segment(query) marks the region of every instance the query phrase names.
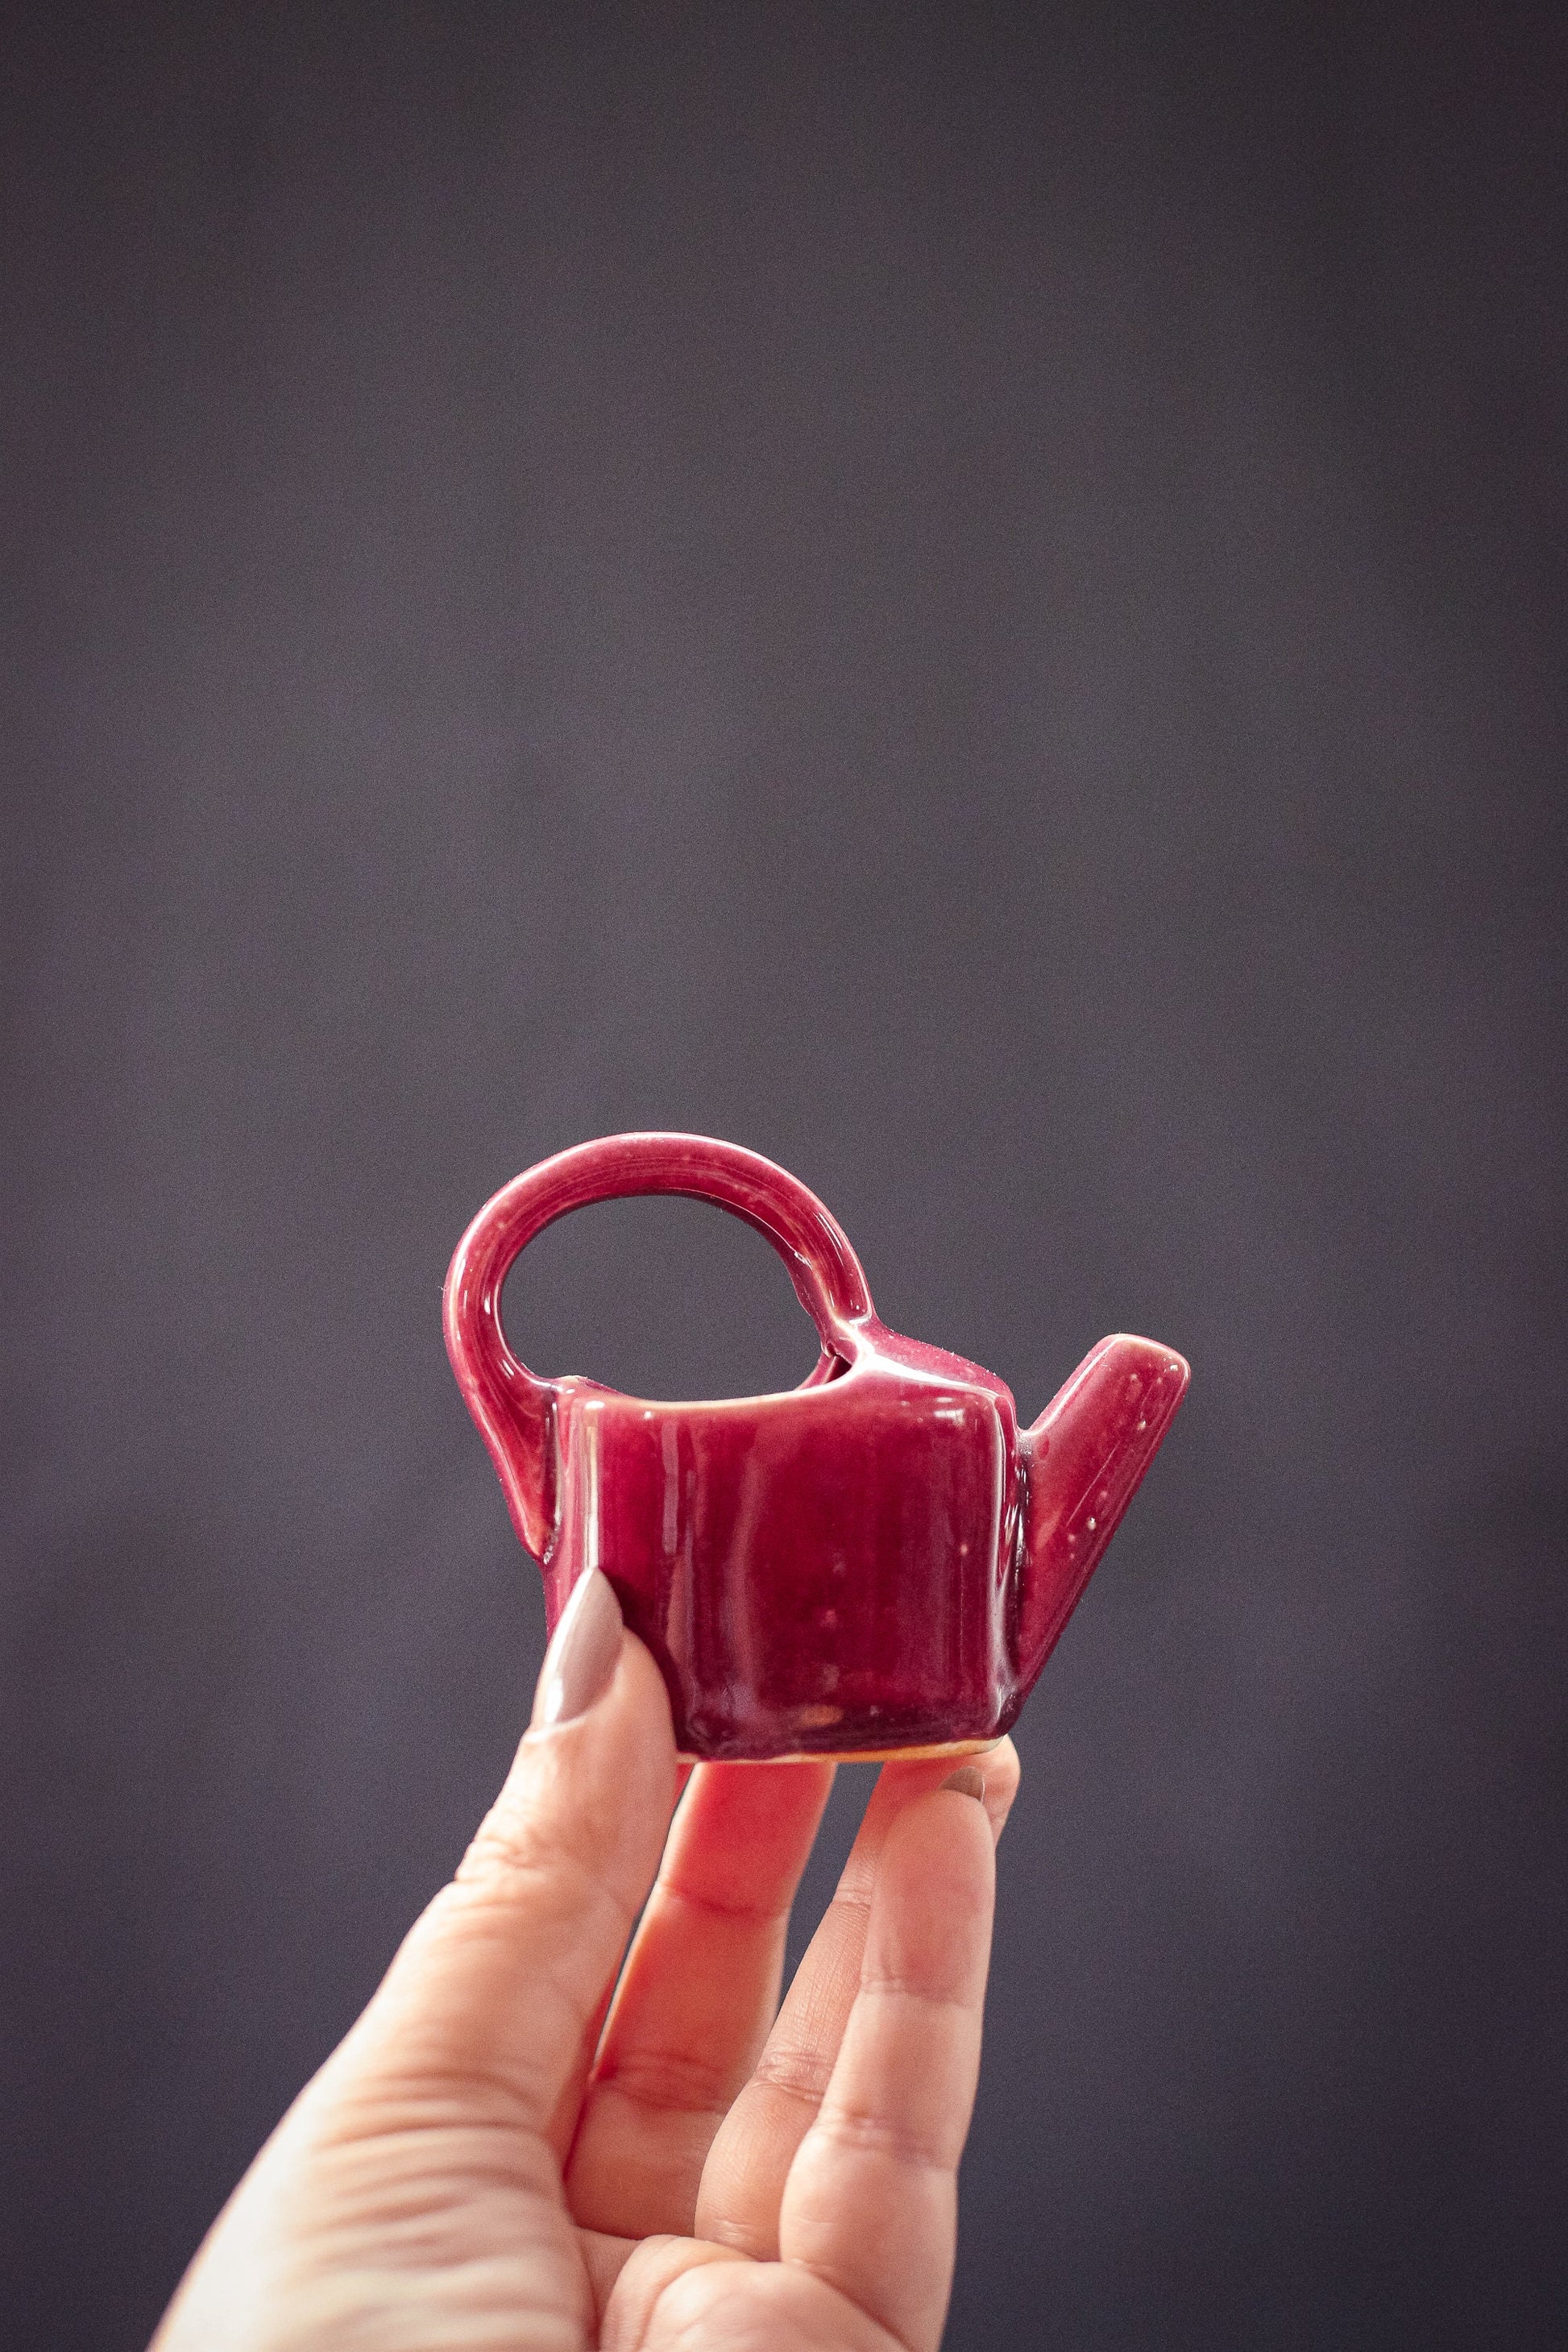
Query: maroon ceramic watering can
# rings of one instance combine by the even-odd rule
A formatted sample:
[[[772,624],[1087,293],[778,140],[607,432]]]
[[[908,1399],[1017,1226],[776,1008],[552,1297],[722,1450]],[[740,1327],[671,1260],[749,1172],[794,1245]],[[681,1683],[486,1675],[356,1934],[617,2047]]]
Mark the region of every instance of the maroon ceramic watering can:
[[[568,1150],[518,1176],[482,1209],[458,1246],[445,1292],[447,1343],[460,1389],[495,1461],[519,1536],[542,1566],[551,1627],[582,1571],[600,1567],[664,1673],[683,1754],[732,1759],[970,1750],[995,1740],[1014,1721],[1170,1424],[1190,1377],[1181,1356],[1143,1338],[1112,1336],[1092,1350],[1032,1428],[1020,1430],[1012,1392],[990,1372],[881,1325],[855,1252],[825,1206],[795,1177],[751,1151],[703,1137],[653,1133],[614,1136]],[[502,1281],[521,1248],[557,1216],[596,1200],[651,1193],[683,1195],[729,1209],[765,1235],[781,1255],[822,1342],[819,1361],[802,1386],[784,1393],[701,1402],[658,1402],[625,1395],[578,1375],[542,1380],[510,1349],[499,1316]]]

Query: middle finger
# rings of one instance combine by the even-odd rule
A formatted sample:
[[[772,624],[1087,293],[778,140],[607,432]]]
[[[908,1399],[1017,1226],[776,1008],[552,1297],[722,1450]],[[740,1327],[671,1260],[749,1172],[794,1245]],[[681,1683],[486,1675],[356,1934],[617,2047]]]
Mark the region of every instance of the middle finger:
[[[629,2236],[690,2232],[703,2164],[719,2123],[754,2064],[774,2015],[790,1906],[833,1781],[831,1764],[703,1765],[695,1771],[673,1823],[661,1868],[627,1958],[593,2067],[566,2177],[569,2204],[580,2226]]]

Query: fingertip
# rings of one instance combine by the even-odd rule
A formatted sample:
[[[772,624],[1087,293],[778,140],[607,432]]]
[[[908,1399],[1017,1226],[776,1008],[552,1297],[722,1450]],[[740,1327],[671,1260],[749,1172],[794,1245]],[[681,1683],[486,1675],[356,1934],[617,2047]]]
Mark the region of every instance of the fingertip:
[[[530,1729],[547,1729],[578,1717],[607,1692],[617,1664],[622,1645],[624,1622],[619,1601],[608,1579],[596,1568],[586,1570],[574,1583],[549,1642],[538,1682]]]
[[[985,1783],[982,1801],[992,1828],[994,1840],[999,1841],[1020,1786],[1021,1766],[1017,1751],[1011,1738],[1006,1737],[974,1759],[977,1768],[982,1770]]]
[[[628,1700],[645,1713],[657,1717],[668,1737],[672,1768],[683,1787],[690,1767],[684,1767],[675,1752],[672,1715],[668,1687],[661,1671],[647,1647],[628,1627],[622,1634],[611,1688],[624,1685]]]
[[[868,1812],[878,1835],[897,1814],[921,1796],[946,1786],[962,1773],[978,1773],[984,1784],[979,1793],[994,1840],[999,1840],[1020,1786],[1020,1761],[1012,1738],[1005,1738],[952,1762],[937,1757],[907,1761],[892,1759],[884,1766]],[[960,1784],[970,1793],[967,1781]]]
[[[674,1805],[679,1774],[668,1696],[662,1675],[644,1643],[597,1601],[589,1600],[579,1621],[587,1664],[548,1655],[540,1678],[541,1703],[521,1738],[500,1793],[458,1874],[473,1875],[476,1860],[496,1854],[504,1862],[511,1846],[570,1842],[603,1853],[629,1843],[658,1856]],[[566,1705],[554,1712],[555,1691],[564,1685]],[[570,1631],[564,1612],[557,1633]],[[614,1598],[606,1579],[596,1580]]]
[[[907,1804],[890,1826],[878,1864],[873,1907],[872,1942],[881,1944],[889,1934],[900,1943],[912,1937],[921,1948],[961,1947],[988,1938],[994,1885],[994,1837],[983,1806],[965,1792],[939,1786]]]

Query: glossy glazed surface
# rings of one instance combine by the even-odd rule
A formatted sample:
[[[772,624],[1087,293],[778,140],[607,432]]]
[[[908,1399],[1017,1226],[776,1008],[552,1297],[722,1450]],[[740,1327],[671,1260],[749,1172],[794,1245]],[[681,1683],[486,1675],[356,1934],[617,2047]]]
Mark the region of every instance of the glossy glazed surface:
[[[1122,1334],[1100,1342],[1032,1428],[1020,1430],[1011,1391],[990,1372],[881,1325],[854,1250],[822,1203],[785,1171],[739,1147],[700,1137],[652,1134],[606,1138],[556,1155],[506,1185],[477,1217],[456,1251],[445,1294],[447,1343],[462,1392],[495,1461],[520,1537],[542,1565],[552,1628],[578,1574],[597,1565],[616,1584],[627,1621],[660,1661],[685,1754],[736,1759],[967,1747],[996,1738],[1011,1726],[1168,1427],[1187,1384],[1188,1366],[1169,1348]],[[580,1376],[542,1381],[510,1351],[500,1322],[500,1286],[515,1256],[552,1219],[591,1201],[643,1193],[677,1193],[725,1206],[763,1233],[783,1257],[823,1343],[817,1366],[801,1388],[773,1395],[695,1403],[631,1398]]]

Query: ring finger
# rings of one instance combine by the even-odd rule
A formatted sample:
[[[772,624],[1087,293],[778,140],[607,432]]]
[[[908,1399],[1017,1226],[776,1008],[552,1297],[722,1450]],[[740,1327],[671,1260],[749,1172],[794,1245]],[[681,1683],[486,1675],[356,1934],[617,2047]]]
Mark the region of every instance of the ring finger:
[[[803,1959],[757,2064],[712,2139],[697,2201],[696,2233],[763,2261],[777,2258],[780,2200],[796,2150],[817,2115],[858,1991],[878,1859],[892,1822],[913,1799],[941,1786],[952,1769],[952,1758],[884,1766],[834,1897]],[[970,1759],[984,1780],[984,1802],[994,1839],[999,1837],[1018,1786],[1020,1763],[1010,1738]]]

